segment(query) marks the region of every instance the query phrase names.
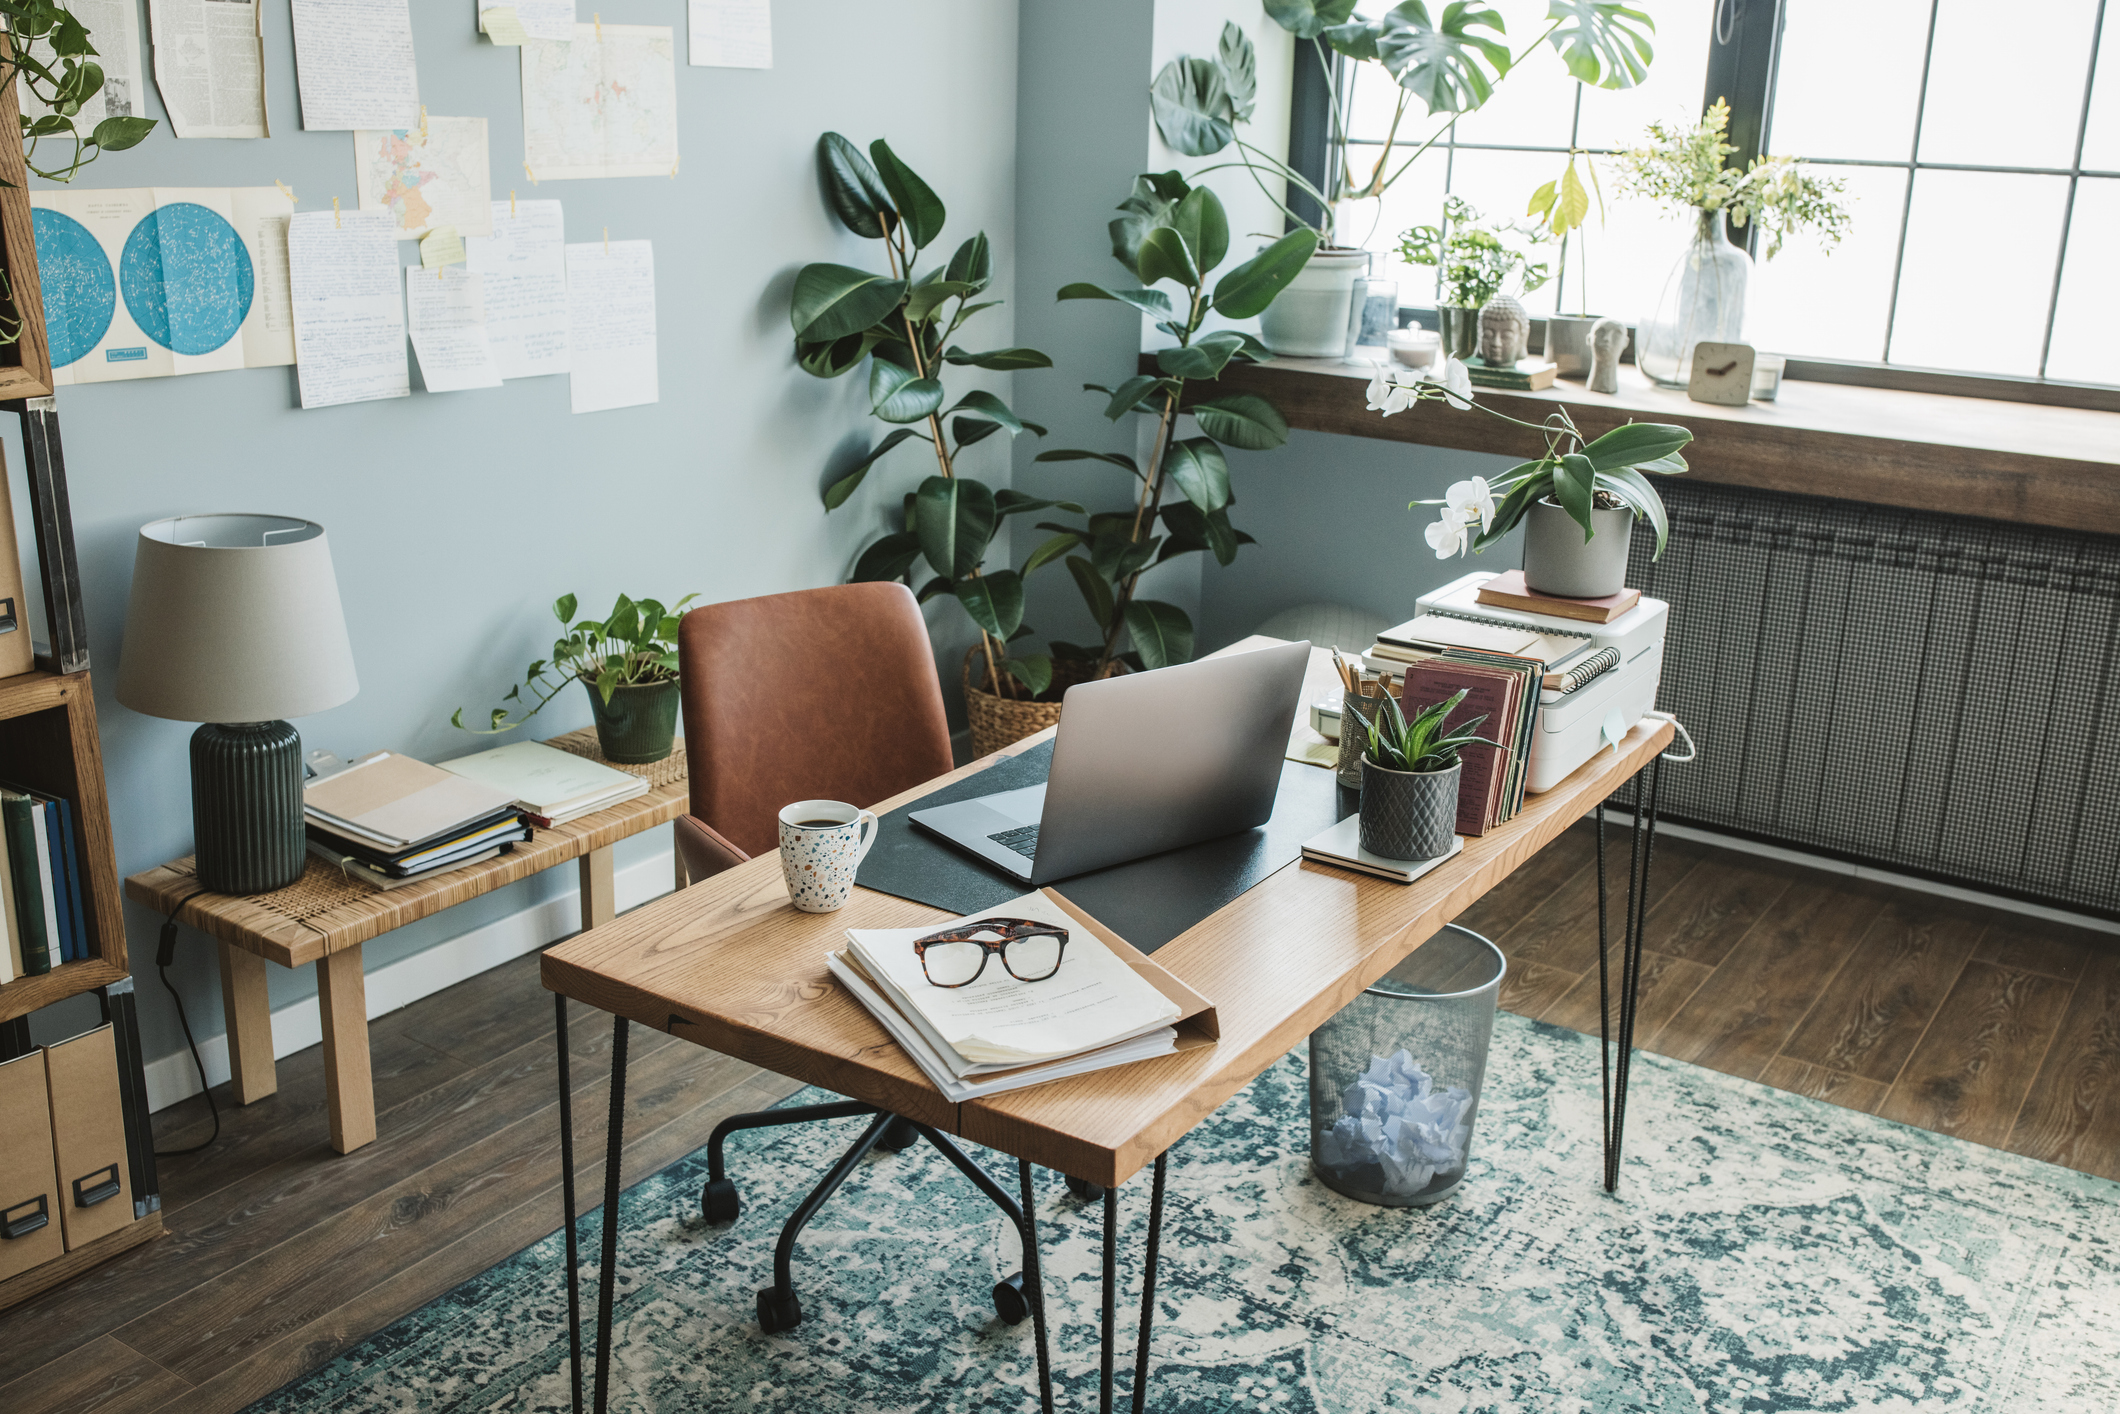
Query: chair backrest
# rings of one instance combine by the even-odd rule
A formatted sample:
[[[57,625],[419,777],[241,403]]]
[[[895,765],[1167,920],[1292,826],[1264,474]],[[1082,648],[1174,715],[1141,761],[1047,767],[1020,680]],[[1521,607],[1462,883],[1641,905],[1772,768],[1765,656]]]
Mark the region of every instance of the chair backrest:
[[[828,798],[866,807],[953,768],[945,710],[926,627],[913,595],[902,583],[849,584],[703,606],[684,615],[679,632],[683,711],[690,786],[690,813],[752,856],[778,848],[777,811],[797,799]]]

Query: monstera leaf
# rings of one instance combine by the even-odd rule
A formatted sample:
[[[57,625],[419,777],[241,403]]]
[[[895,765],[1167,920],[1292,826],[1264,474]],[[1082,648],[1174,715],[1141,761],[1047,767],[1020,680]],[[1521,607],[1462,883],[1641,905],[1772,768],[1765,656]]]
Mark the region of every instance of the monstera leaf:
[[[1207,156],[1221,151],[1233,141],[1235,114],[1223,67],[1216,60],[1182,56],[1169,62],[1156,76],[1151,87],[1152,114],[1165,143],[1186,156]]]
[[[1504,42],[1472,33],[1478,27],[1499,36],[1505,31],[1502,17],[1492,9],[1476,8],[1466,0],[1454,0],[1443,8],[1440,23],[1432,21],[1423,0],[1407,0],[1384,15],[1377,43],[1379,58],[1402,86],[1422,101],[1431,114],[1473,112],[1493,94],[1493,83],[1509,70],[1512,55]]]
[[[1282,27],[1301,39],[1316,39],[1328,28],[1346,23],[1352,16],[1357,0],[1265,0],[1264,9]]]
[[[1555,23],[1547,38],[1574,78],[1587,84],[1613,90],[1635,87],[1646,79],[1654,53],[1650,38],[1656,26],[1647,13],[1609,0],[1549,0],[1548,19]]]

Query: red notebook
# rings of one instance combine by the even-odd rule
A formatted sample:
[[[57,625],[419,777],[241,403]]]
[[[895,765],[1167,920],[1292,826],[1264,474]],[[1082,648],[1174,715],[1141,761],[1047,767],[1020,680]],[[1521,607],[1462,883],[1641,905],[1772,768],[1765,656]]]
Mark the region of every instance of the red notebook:
[[[1518,694],[1521,675],[1502,668],[1437,658],[1409,665],[1403,696],[1404,708],[1409,718],[1424,707],[1445,700],[1463,688],[1468,695],[1444,722],[1448,728],[1484,715],[1477,733],[1512,748],[1519,711]],[[1503,809],[1510,751],[1475,744],[1459,752],[1463,762],[1456,829],[1460,835],[1481,836],[1495,825]]]
[[[1477,591],[1477,601],[1492,606],[1595,623],[1609,623],[1631,610],[1641,598],[1641,590],[1634,588],[1624,588],[1615,594],[1598,598],[1566,598],[1544,594],[1528,588],[1522,570],[1512,570],[1496,576]]]

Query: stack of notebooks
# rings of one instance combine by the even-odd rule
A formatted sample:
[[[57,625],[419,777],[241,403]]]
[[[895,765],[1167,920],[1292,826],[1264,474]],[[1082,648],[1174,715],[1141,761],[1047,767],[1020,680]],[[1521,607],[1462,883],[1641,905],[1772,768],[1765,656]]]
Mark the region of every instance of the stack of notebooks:
[[[646,779],[538,742],[525,741],[443,763],[444,770],[501,792],[538,828],[551,828],[648,792],[650,785]]]
[[[1049,891],[1038,891],[950,924],[904,929],[847,929],[848,947],[827,955],[828,969],[882,1025],[947,1099],[955,1103],[1211,1043],[1219,1031],[1213,1008],[1144,955]],[[994,955],[974,983],[948,989],[929,984],[912,943],[943,927],[973,927],[979,918],[1031,919],[1064,927],[1069,936],[1058,972],[1040,982],[1019,982]]]
[[[0,784],[0,924],[5,930],[5,947],[0,949],[0,983],[47,973],[60,964],[91,957],[71,805],[64,799]]]
[[[493,857],[530,836],[530,829],[512,799],[501,792],[401,754],[378,751],[308,785],[303,793],[310,852],[340,867],[348,877],[382,889],[396,888]]]

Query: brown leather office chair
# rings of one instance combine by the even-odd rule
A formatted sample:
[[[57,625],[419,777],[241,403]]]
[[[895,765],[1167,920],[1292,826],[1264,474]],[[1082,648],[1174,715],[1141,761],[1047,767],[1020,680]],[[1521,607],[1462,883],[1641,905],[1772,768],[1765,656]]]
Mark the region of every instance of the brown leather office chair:
[[[675,822],[676,841],[691,880],[701,880],[778,846],[778,810],[794,800],[831,798],[865,808],[953,768],[945,711],[926,627],[911,591],[899,583],[858,583],[703,606],[684,615],[679,633],[681,687],[690,782],[690,812]],[[857,1100],[736,1115],[716,1126],[709,1140],[710,1176],[700,1199],[709,1223],[731,1223],[742,1209],[736,1187],[724,1171],[724,1140],[735,1131],[851,1116],[871,1116],[871,1124],[791,1215],[775,1248],[775,1282],[756,1296],[760,1324],[766,1332],[786,1331],[802,1319],[790,1278],[794,1243],[801,1230],[873,1147],[896,1153],[924,1136],[1023,1229],[1019,1205],[945,1135]],[[1012,1326],[1030,1314],[1019,1272],[993,1288],[997,1313]]]

